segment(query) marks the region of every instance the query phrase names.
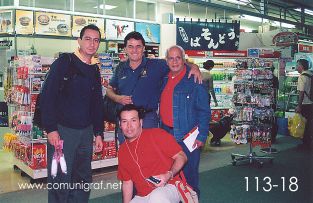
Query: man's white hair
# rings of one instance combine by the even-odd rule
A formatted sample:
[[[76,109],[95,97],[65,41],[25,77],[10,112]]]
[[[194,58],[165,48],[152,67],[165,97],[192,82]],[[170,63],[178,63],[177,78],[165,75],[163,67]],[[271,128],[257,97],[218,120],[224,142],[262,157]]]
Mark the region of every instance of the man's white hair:
[[[165,56],[167,60],[168,59],[169,51],[174,48],[178,48],[181,52],[182,58],[185,62],[186,58],[185,60],[185,50],[180,46],[178,45],[174,45],[170,47],[166,50]]]

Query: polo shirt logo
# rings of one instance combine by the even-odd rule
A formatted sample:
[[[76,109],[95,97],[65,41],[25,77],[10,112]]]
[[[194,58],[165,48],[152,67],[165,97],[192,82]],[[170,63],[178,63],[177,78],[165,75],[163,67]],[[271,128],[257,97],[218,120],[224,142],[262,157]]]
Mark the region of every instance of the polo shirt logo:
[[[124,76],[120,79],[126,79],[128,77]]]
[[[141,72],[140,77],[147,77],[147,70],[145,69]]]

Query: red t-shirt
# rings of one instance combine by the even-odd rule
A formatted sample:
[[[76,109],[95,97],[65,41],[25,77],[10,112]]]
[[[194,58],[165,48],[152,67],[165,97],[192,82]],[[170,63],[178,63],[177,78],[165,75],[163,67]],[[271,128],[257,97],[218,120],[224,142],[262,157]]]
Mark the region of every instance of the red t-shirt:
[[[156,187],[144,179],[154,175],[166,173],[171,167],[173,163],[172,157],[183,150],[176,141],[173,136],[169,134],[165,131],[161,129],[157,128],[152,129],[143,129],[142,134],[135,140],[131,142],[125,141],[120,147],[118,154],[118,172],[117,176],[119,180],[125,181],[132,180],[136,188],[138,196],[146,196]],[[161,154],[163,154],[163,158],[160,158]],[[137,166],[136,161],[139,164]],[[178,179],[175,176],[174,179]]]
[[[184,76],[186,72],[186,67],[184,67],[183,71],[180,72],[176,77],[172,77],[172,74],[173,73],[169,72],[168,77],[169,78],[167,83],[163,91],[162,92],[160,100],[160,115],[162,122],[163,123],[168,126],[173,127],[173,95],[175,86],[177,85]]]

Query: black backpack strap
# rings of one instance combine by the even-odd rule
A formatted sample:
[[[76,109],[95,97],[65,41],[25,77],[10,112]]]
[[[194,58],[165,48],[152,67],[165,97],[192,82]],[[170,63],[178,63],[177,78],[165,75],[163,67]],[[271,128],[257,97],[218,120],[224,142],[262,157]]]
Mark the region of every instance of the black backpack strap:
[[[300,74],[308,77],[311,79],[311,83],[312,83],[312,79],[313,75],[311,75],[307,73],[304,73]],[[309,99],[311,99],[309,93],[308,94],[305,90],[304,93],[306,94]],[[310,91],[312,91],[311,88]],[[312,88],[312,85],[311,86]]]

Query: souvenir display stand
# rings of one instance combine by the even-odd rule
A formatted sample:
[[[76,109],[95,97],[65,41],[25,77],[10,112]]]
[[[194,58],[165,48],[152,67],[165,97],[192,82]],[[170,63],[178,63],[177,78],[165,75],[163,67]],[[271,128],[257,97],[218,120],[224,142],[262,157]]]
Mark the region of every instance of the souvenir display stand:
[[[273,75],[270,69],[273,64],[273,60],[269,59],[251,58],[247,58],[245,59],[238,59],[235,73],[234,86],[233,106],[235,113],[234,121],[233,122],[230,133],[233,141],[238,144],[244,144],[249,142],[249,151],[247,155],[239,154],[231,154],[232,164],[242,163],[255,164],[261,167],[265,161],[272,163],[273,161],[273,157],[265,156],[258,156],[253,150],[254,147],[259,146],[263,148],[271,146],[271,123],[273,122],[274,112],[272,108],[274,100],[273,87],[272,79]]]

